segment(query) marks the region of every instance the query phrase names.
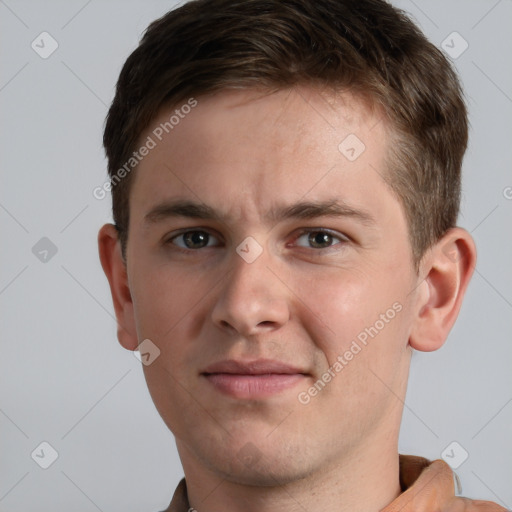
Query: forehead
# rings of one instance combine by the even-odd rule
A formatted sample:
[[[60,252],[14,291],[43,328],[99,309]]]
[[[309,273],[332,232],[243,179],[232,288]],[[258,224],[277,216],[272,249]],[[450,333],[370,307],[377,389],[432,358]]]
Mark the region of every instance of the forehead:
[[[145,208],[159,200],[185,197],[223,209],[229,214],[239,217],[272,208],[277,198],[283,203],[296,201],[300,197],[330,200],[334,193],[359,203],[377,196],[384,183],[381,177],[384,172],[388,141],[386,124],[380,111],[370,109],[362,99],[348,93],[336,94],[309,87],[295,87],[271,93],[257,89],[227,90],[194,99],[195,107],[184,108],[190,101],[163,109],[140,138],[140,144],[152,139],[154,146],[138,165],[132,186],[131,206]]]
[[[324,149],[330,146],[338,149],[338,143],[347,135],[354,132],[364,138],[364,132],[384,122],[384,115],[376,108],[371,108],[369,102],[349,92],[335,93],[331,90],[308,86],[296,86],[291,88],[270,92],[263,89],[227,89],[194,99],[195,107],[189,108],[190,99],[172,107],[162,108],[147,133],[163,130],[164,143],[172,143],[177,135],[181,140],[193,131],[205,149],[213,149],[209,146],[230,134],[233,138],[233,143],[252,142],[254,134],[271,146],[288,145],[293,142],[303,148],[305,144],[317,143],[322,137]],[[382,133],[378,129],[373,135],[373,139]],[[169,120],[174,125],[169,127]]]

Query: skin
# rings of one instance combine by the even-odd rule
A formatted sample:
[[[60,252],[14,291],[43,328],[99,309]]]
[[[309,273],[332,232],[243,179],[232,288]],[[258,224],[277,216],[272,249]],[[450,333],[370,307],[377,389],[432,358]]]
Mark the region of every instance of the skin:
[[[400,494],[398,475],[398,437],[412,349],[429,352],[442,346],[458,314],[476,259],[475,244],[467,231],[454,227],[424,255],[418,275],[414,270],[405,217],[400,203],[383,180],[390,128],[378,111],[370,111],[361,100],[348,94],[328,95],[305,85],[267,95],[254,90],[225,91],[198,99],[198,104],[139,164],[132,183],[126,264],[122,258],[116,230],[108,223],[99,232],[100,258],[111,287],[121,345],[134,351],[142,340],[149,339],[161,350],[158,359],[143,368],[151,396],[162,418],[174,434],[185,473],[190,504],[200,512],[326,510],[336,503],[336,510],[380,510]],[[224,359],[250,360],[259,358],[274,359],[300,367],[306,375],[293,387],[263,399],[238,399],[221,393],[200,374],[208,365]],[[307,390],[348,350],[358,334],[374,324],[397,302],[402,308],[306,405],[297,400],[298,394]],[[310,218],[269,218],[269,213],[299,203],[323,203],[337,200],[372,217],[370,224],[353,215],[316,214]],[[216,220],[168,214],[148,222],[144,217],[162,202],[179,200],[208,205],[218,214]],[[337,147],[351,133],[365,143],[364,153],[350,162]],[[235,250],[250,235],[263,249],[256,261],[248,264]],[[188,248],[180,230],[208,232],[206,247]],[[168,119],[174,108],[164,109],[141,138],[141,144],[158,124]],[[305,229],[316,230],[312,241]]]

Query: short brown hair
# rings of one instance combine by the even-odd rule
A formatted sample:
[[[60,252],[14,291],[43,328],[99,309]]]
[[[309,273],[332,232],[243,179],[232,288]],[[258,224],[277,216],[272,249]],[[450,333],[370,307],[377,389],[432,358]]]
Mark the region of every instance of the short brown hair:
[[[461,168],[468,137],[467,113],[458,79],[446,57],[430,42],[404,13],[382,0],[194,0],[172,11],[150,24],[137,48],[126,61],[119,76],[115,97],[108,113],[103,140],[108,160],[108,170],[111,181],[120,167],[129,159],[141,135],[162,107],[177,105],[188,98],[232,88],[263,88],[271,91],[304,84],[316,85],[338,91],[348,90],[367,97],[384,112],[394,130],[387,172],[384,178],[402,204],[408,224],[413,260],[416,270],[425,251],[450,228],[456,225],[460,201]],[[112,185],[113,215],[125,257],[128,237],[130,174]]]

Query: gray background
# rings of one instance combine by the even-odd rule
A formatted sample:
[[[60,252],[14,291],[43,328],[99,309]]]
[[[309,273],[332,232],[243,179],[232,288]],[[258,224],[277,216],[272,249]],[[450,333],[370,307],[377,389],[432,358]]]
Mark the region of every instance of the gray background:
[[[110,219],[110,199],[96,200],[91,191],[106,180],[106,165],[101,144],[103,122],[120,68],[148,23],[176,5],[171,1],[56,1],[0,0],[0,49],[1,166],[0,215],[3,237],[0,271],[1,350],[0,365],[0,512],[158,510],[166,507],[182,472],[174,441],[150,400],[139,361],[118,344],[109,290],[98,260],[96,238],[99,227]],[[400,451],[438,459],[449,444],[456,440],[470,455],[457,470],[463,485],[463,495],[496,501],[512,508],[512,346],[511,339],[512,297],[512,202],[511,147],[512,141],[511,0],[407,1],[394,2],[408,11],[437,46],[456,30],[470,46],[454,61],[465,85],[472,123],[470,146],[465,160],[462,210],[459,223],[473,234],[480,252],[477,268],[457,323],[444,347],[436,353],[414,353],[400,439]],[[42,59],[30,46],[42,31],[48,31],[60,46],[48,59]],[[45,440],[58,452],[58,459],[47,469],[40,468],[30,454]],[[49,238],[58,250],[43,263],[31,250],[42,236]],[[462,48],[462,39],[447,39],[454,53]],[[456,446],[455,457],[461,457],[462,450]]]

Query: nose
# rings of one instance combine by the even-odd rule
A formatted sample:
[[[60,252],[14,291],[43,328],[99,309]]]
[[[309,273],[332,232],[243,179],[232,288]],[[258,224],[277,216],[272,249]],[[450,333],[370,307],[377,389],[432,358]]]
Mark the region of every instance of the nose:
[[[230,262],[231,269],[223,281],[212,312],[212,320],[217,327],[232,334],[236,333],[244,337],[252,336],[277,330],[287,323],[290,317],[287,293],[287,288],[274,269],[270,270],[269,259],[265,252],[255,261],[247,263],[235,251]]]

